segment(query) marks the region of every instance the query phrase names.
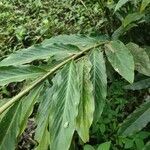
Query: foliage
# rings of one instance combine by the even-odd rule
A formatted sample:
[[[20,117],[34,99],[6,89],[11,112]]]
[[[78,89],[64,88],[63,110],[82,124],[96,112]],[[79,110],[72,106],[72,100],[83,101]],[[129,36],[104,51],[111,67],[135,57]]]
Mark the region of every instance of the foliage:
[[[80,147],[86,150],[91,149],[104,150],[113,149],[143,149],[145,142],[150,134],[147,132],[138,132],[147,125],[150,120],[149,115],[149,101],[144,102],[145,100],[144,96],[140,97],[142,100],[134,112],[130,114],[135,108],[135,105],[126,115],[125,107],[130,108],[132,97],[128,95],[124,98],[126,91],[122,89],[123,85],[125,89],[140,90],[148,87],[142,85],[150,79],[145,76],[150,76],[150,69],[149,65],[150,59],[149,53],[147,47],[149,33],[147,31],[150,20],[148,16],[150,10],[148,6],[149,2],[144,0],[142,2],[134,1],[99,1],[89,2],[77,1],[61,2],[60,9],[54,7],[55,3],[44,1],[43,3],[39,0],[34,1],[30,0],[27,6],[30,10],[27,14],[31,11],[29,22],[34,27],[34,21],[31,19],[40,13],[42,15],[37,20],[38,24],[43,16],[39,10],[46,10],[52,5],[53,10],[47,13],[52,17],[56,17],[53,21],[49,22],[52,18],[46,17],[43,22],[46,29],[40,28],[34,32],[42,32],[39,37],[34,37],[33,42],[30,38],[31,43],[42,41],[41,43],[27,48],[23,46],[28,40],[23,39],[29,36],[26,30],[26,25],[19,27],[15,30],[15,40],[21,41],[21,49],[10,54],[0,62],[0,84],[3,89],[14,82],[19,84],[19,82],[23,83],[22,90],[9,100],[2,99],[0,105],[0,149],[15,149],[19,139],[27,125],[28,119],[33,115],[36,124],[35,135],[33,138],[34,144],[34,149],[41,150],[45,149],[58,150],[80,149]],[[69,32],[73,26],[78,19],[76,26],[82,26],[77,30],[81,33],[89,33],[89,35],[75,34],[68,35],[64,34],[44,40],[41,38],[50,37],[61,24],[63,22],[63,30],[68,27]],[[23,2],[15,1],[13,3],[2,1],[1,6],[8,6],[2,9],[11,14],[13,4],[16,7],[19,2],[19,7],[24,6]],[[92,21],[89,32],[88,21],[84,24],[87,14]],[[73,13],[79,10],[84,17],[78,17]],[[65,17],[65,22],[62,21],[63,17],[63,12],[68,12]],[[95,16],[99,15],[99,11],[101,18],[96,22]],[[137,97],[133,96],[133,102],[138,103]],[[145,27],[141,34],[138,30],[140,27]],[[79,31],[83,25],[86,31]],[[138,79],[138,74],[143,78],[142,81]],[[93,7],[95,8],[96,12],[91,14]],[[51,35],[49,33],[50,27],[53,27]],[[1,14],[2,20],[7,13]],[[126,81],[130,83],[130,85],[125,86]],[[123,81],[117,83],[115,88],[116,80]],[[26,18],[23,18],[21,24],[21,26]],[[91,34],[94,31],[100,34]],[[93,144],[92,139],[97,142]],[[122,121],[122,125],[117,125]],[[16,23],[20,22],[17,19]]]

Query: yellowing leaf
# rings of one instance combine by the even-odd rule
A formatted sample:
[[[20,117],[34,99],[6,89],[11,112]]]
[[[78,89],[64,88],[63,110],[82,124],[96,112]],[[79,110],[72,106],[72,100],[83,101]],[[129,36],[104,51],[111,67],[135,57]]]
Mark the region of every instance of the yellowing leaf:
[[[91,125],[93,120],[94,110],[94,105],[93,88],[92,82],[90,80],[90,76],[91,64],[87,58],[84,58],[78,62],[77,65],[78,72],[79,76],[80,92],[80,99],[78,115],[76,121],[77,131],[82,140],[86,143],[88,140],[89,142],[89,129]]]
[[[150,1],[150,0],[142,0],[142,2],[140,10],[141,12],[145,10],[145,8],[149,5]]]
[[[5,67],[7,66],[3,67],[0,67],[0,86],[3,86],[9,83],[14,82],[18,82],[28,79],[34,79],[42,75],[45,75],[43,74],[47,72],[43,69],[33,66],[18,66],[20,67],[11,66]]]

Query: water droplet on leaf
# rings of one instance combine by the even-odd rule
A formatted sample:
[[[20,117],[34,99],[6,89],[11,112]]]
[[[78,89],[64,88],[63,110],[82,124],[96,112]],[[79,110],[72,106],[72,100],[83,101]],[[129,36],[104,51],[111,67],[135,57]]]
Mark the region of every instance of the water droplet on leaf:
[[[64,124],[64,128],[68,128],[69,124],[69,122],[67,122]]]

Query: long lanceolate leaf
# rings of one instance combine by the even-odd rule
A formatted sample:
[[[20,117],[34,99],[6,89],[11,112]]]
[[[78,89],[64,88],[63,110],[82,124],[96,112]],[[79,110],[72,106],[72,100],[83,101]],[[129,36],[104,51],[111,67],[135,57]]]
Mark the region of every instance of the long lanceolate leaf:
[[[131,135],[136,132],[139,131],[147,125],[148,122],[149,124],[150,118],[150,100],[148,99],[141,107],[136,109],[135,112],[128,117],[121,126],[118,132],[121,136],[122,135],[126,136]]]
[[[6,66],[15,65],[13,66],[29,63],[35,60],[40,59],[47,59],[51,57],[51,56],[55,56],[57,59],[61,59],[68,56],[78,53],[80,50],[84,50],[88,48],[94,47],[97,43],[106,41],[106,37],[102,37],[98,38],[91,37],[78,35],[60,35],[62,36],[57,36],[53,38],[46,40],[42,43],[38,45],[30,47],[26,49],[23,49],[14,53],[10,55],[6,58],[0,62],[0,66]]]
[[[94,89],[93,91],[95,102],[95,116],[94,114],[95,120],[98,120],[100,117],[103,111],[104,106],[105,104],[105,100],[107,92],[107,79],[105,63],[103,56],[103,53],[99,51],[101,50],[96,49],[94,50],[93,50],[90,56],[91,64],[92,62],[91,78],[93,85]]]
[[[80,99],[79,110],[76,122],[77,130],[78,133],[81,138],[84,142],[87,142],[89,139],[89,129],[91,125],[93,120],[94,106],[93,88],[92,82],[90,80],[90,75],[91,65],[90,61],[86,58],[85,58],[81,60],[77,63],[78,72],[79,76],[80,92]]]
[[[39,106],[37,115],[36,120],[37,127],[35,131],[35,137],[34,139],[38,142],[38,146],[34,149],[39,150],[47,150],[49,145],[50,137],[49,131],[48,131],[49,115],[51,110],[50,109],[51,102],[52,88],[48,88],[45,92],[42,99],[43,99]]]
[[[148,79],[145,79],[135,82],[132,84],[127,85],[123,88],[125,89],[132,90],[138,90],[150,88],[150,78],[146,78]]]
[[[142,2],[140,10],[141,12],[145,10],[145,9],[150,3],[150,1],[148,0],[142,0]]]
[[[34,106],[34,105],[37,101],[39,97],[40,93],[41,92],[43,88],[43,84],[37,86],[32,90],[31,90],[29,94],[27,96],[23,97],[21,102],[20,102],[22,106],[22,109],[20,115],[19,113],[20,117],[20,133],[21,135],[24,130],[26,126],[28,119],[28,117],[32,114]]]
[[[78,76],[74,62],[71,62],[64,67],[61,72],[57,74],[53,82],[54,85],[53,90],[53,94],[52,98],[50,115],[49,124],[50,139],[51,141],[50,146],[52,150],[58,150],[62,149],[64,150],[68,150],[70,146],[72,137],[74,133],[76,124],[76,118],[78,114],[78,107],[80,98],[80,94],[79,87],[77,80],[78,80]]]
[[[119,10],[123,5],[130,1],[131,0],[119,0],[115,8],[115,11]]]
[[[11,107],[2,119],[0,123],[0,150],[14,150],[16,146],[17,141],[17,137],[19,129],[19,122],[21,110],[21,107],[20,103],[17,103]]]
[[[116,71],[124,78],[131,83],[133,82],[134,78],[134,62],[132,54],[130,52],[126,46],[120,41],[114,41],[110,42],[111,43],[105,45],[106,47],[105,52],[109,61],[115,70]]]
[[[95,37],[91,36],[79,35],[71,34],[73,35],[61,35],[54,37],[50,38],[52,39],[45,39],[47,40],[43,41],[43,45],[48,45],[52,43],[57,43],[61,44],[63,43],[64,45],[68,44],[76,46],[82,50],[83,50],[90,47],[94,47],[96,43],[100,41],[103,42],[107,40],[107,37],[105,36],[99,36]]]
[[[26,79],[33,79],[38,77],[46,73],[46,71],[40,68],[33,66],[23,66],[17,67],[13,66],[10,66],[6,67],[0,67],[0,86],[3,86],[9,83],[14,82],[18,82],[22,81]]]
[[[21,102],[18,102],[14,105],[8,110],[0,121],[0,150],[8,150],[6,149],[14,150],[16,146],[17,142],[17,138],[24,130],[26,126],[28,118],[32,112],[34,105],[37,99],[39,94],[40,94],[40,90],[42,89],[43,85],[40,85],[31,91],[29,95],[24,98],[23,98]]]

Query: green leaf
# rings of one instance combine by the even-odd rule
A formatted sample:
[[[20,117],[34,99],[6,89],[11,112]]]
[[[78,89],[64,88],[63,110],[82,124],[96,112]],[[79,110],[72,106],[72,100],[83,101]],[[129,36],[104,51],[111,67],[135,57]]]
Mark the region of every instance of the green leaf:
[[[122,25],[116,29],[112,35],[112,39],[115,40],[119,39],[120,36],[124,34],[125,30],[126,29],[122,26],[124,25]]]
[[[149,5],[150,1],[150,0],[142,0],[142,3],[140,8],[140,12],[143,12],[148,5]]]
[[[58,64],[49,70],[47,73],[40,77],[31,84],[25,88],[25,89],[15,96],[7,103],[6,103],[2,106],[0,108],[0,114],[2,113],[14,103],[19,100],[31,90],[37,85],[41,83],[45,80],[51,75],[54,74],[54,73],[65,65],[72,60],[78,59],[84,56],[84,54],[88,52],[92,49],[93,49],[93,47],[89,47],[91,48],[88,48],[72,56],[71,56]],[[96,44],[95,47],[97,47],[102,45],[108,41],[104,41],[106,42],[101,42]]]
[[[43,96],[43,100],[40,104],[38,109],[38,113],[36,119],[37,129],[36,127],[35,134],[35,139],[38,143],[38,147],[37,145],[36,150],[47,150],[50,142],[49,143],[50,139],[50,133],[48,131],[48,126],[50,110],[51,101],[52,89],[53,88],[48,88],[47,90],[46,88],[45,94]]]
[[[93,146],[89,145],[85,145],[83,150],[95,150]]]
[[[135,22],[143,18],[144,16],[145,15],[138,12],[135,13],[129,14],[128,14],[123,21],[123,26],[125,27],[133,22]]]
[[[149,57],[150,60],[150,46],[145,46],[144,48],[146,52]]]
[[[54,37],[53,37],[49,39],[45,39],[47,40],[43,41],[43,45],[48,45],[52,43],[64,44],[65,45],[70,44],[76,46],[80,49],[82,50],[90,47],[94,47],[96,43],[101,42],[103,42],[107,40],[107,36],[96,36],[98,37],[90,36],[81,35],[79,34],[80,35],[72,34],[70,35],[61,35]]]
[[[130,148],[131,149],[134,145],[134,140],[126,138],[124,141],[125,145],[124,147],[125,149],[129,149]]]
[[[144,143],[143,139],[139,138],[135,138],[136,149],[138,150],[142,150],[144,147]]]
[[[132,90],[139,90],[143,89],[150,88],[150,78],[142,80],[141,80],[129,85],[127,85],[123,88],[125,89]]]
[[[43,69],[33,66],[21,66],[17,67],[11,66],[7,66],[9,67],[0,67],[0,86],[3,86],[9,83],[14,82],[18,82],[22,81],[26,79],[32,79],[32,78],[34,79],[42,75],[45,75],[43,74],[47,72]]]
[[[29,63],[35,60],[42,59],[47,59],[51,57],[51,56],[55,56],[55,57],[60,59],[66,57],[67,57],[76,53],[80,51],[77,47],[70,45],[57,44],[43,45],[41,42],[41,44],[30,47],[26,49],[24,49],[17,51],[14,53],[10,54],[7,58],[3,59],[0,63],[0,66],[8,66],[12,65],[14,66]]]
[[[120,41],[114,41],[110,42],[111,43],[105,45],[105,52],[109,61],[115,70],[116,71],[124,78],[131,83],[133,82],[134,78],[134,62],[132,54],[130,52],[126,46]]]
[[[83,58],[85,59],[80,60],[77,65],[78,72],[79,76],[80,92],[80,97],[79,110],[76,122],[77,130],[77,131],[79,135],[85,144],[88,140],[89,142],[89,129],[91,125],[93,120],[94,108],[95,103],[94,105],[93,89],[92,82],[90,80],[90,76],[91,64],[87,58]]]
[[[28,119],[31,114],[33,110],[34,105],[36,102],[39,96],[41,91],[43,88],[43,84],[39,85],[32,90],[31,90],[29,94],[23,98],[21,102],[22,106],[22,108],[20,116],[20,133],[21,135],[24,130],[26,126]]]
[[[146,52],[145,49],[141,48],[137,45],[133,43],[129,43],[126,45],[132,54],[134,59],[135,65],[135,69],[139,72],[145,75],[150,76],[150,61],[149,57]]]
[[[100,144],[98,148],[96,149],[99,150],[109,150],[110,148],[111,142],[107,142]]]
[[[19,131],[19,122],[21,110],[21,106],[20,103],[17,103],[13,105],[8,111],[2,119],[0,123],[0,149],[3,150],[14,150],[16,147],[18,131]]]
[[[94,113],[95,121],[97,121],[99,119],[103,111],[103,109],[105,105],[105,101],[107,93],[107,79],[105,63],[103,56],[103,54],[100,50],[96,49],[94,50],[93,50],[90,56],[90,60],[92,64],[91,77],[91,78],[93,85],[94,90],[93,91],[95,102],[95,115]]]
[[[51,98],[52,101],[50,109],[49,126],[50,137],[51,141],[50,145],[51,149],[60,150],[60,149],[67,150],[69,149],[71,142],[72,137],[76,128],[76,118],[78,114],[78,108],[80,97],[80,92],[78,82],[78,76],[74,62],[71,62],[63,68],[60,74],[57,74],[53,82],[53,95]]]
[[[106,37],[102,36],[103,37],[92,37],[77,35],[60,35],[44,41],[41,44],[30,47],[26,49],[23,49],[11,54],[0,62],[0,66],[8,66],[12,65],[14,66],[29,63],[35,60],[42,59],[47,59],[51,57],[51,56],[55,56],[55,58],[59,60],[65,58],[69,56],[77,53],[81,50],[83,50],[90,47],[94,47],[98,42],[102,42],[106,41]]]
[[[148,141],[142,150],[149,150],[150,148],[150,141]]]
[[[138,108],[129,116],[127,118],[121,126],[118,132],[119,134],[120,135],[127,136],[131,135],[136,132],[141,130],[141,129],[145,127],[150,120],[150,100],[148,100],[143,104],[142,104],[140,108]]]
[[[116,6],[114,11],[116,12],[118,10],[125,4],[131,0],[119,0]]]

